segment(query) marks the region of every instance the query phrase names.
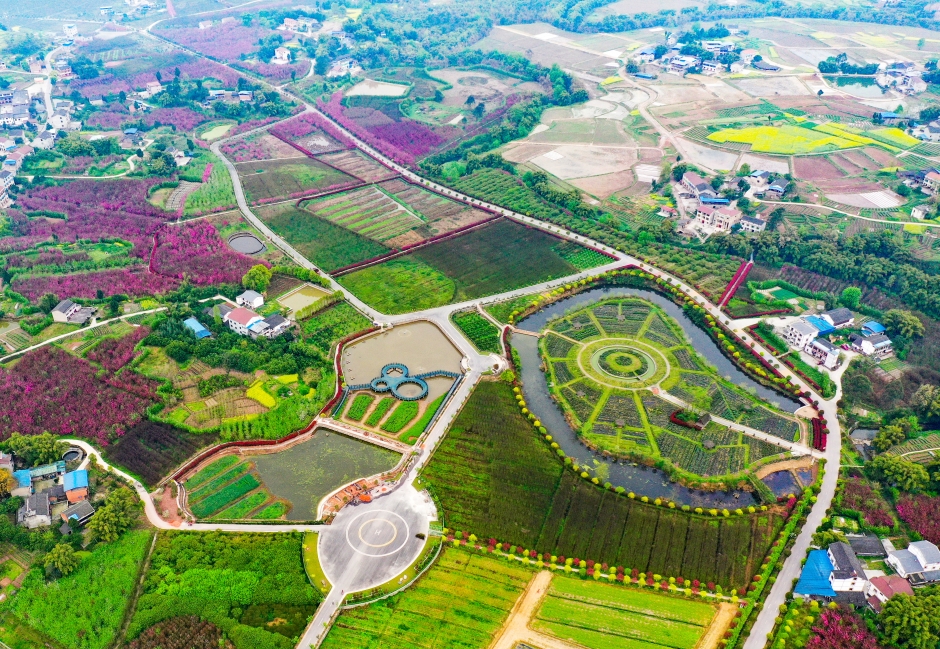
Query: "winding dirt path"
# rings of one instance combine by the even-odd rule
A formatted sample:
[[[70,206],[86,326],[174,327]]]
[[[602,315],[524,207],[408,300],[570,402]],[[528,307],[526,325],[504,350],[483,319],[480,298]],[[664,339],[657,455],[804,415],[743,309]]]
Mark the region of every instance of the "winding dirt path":
[[[541,649],[580,649],[580,645],[571,644],[537,632],[529,628],[529,622],[535,614],[547,592],[551,583],[552,575],[551,571],[543,570],[536,574],[515,604],[503,627],[494,638],[489,649],[514,649],[520,642]]]
[[[720,603],[719,610],[705,634],[701,638],[697,644],[695,649],[716,649],[737,612],[738,608],[736,605],[728,603]]]

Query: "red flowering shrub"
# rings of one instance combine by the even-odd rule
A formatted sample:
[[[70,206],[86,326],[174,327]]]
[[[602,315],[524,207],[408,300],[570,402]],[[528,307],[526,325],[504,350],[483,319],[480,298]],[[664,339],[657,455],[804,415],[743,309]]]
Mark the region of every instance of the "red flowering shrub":
[[[891,515],[888,503],[866,480],[856,477],[852,477],[845,480],[842,495],[842,506],[847,509],[857,511],[862,514],[867,524],[871,526],[882,527],[892,527],[895,521]]]
[[[239,282],[247,270],[257,263],[253,258],[232,251],[220,237],[212,224],[205,221],[199,221],[178,226],[169,226],[162,229],[157,235],[157,243],[151,266],[152,271],[162,275],[179,279],[188,276],[193,283],[201,285]]]
[[[50,293],[60,298],[95,299],[99,290],[105,295],[123,294],[130,296],[158,295],[174,289],[179,286],[179,280],[149,273],[143,265],[133,267],[67,275],[41,275],[30,277],[17,277],[13,282],[13,290],[36,302],[43,294]]]
[[[88,360],[98,363],[108,371],[115,372],[129,363],[135,356],[134,349],[139,342],[148,335],[150,331],[149,327],[138,327],[133,333],[119,338],[107,338],[93,348],[86,356]]]
[[[932,498],[925,495],[914,496],[906,495],[900,498],[896,508],[899,516],[925,539],[936,544],[940,542],[940,499]]]
[[[257,42],[269,34],[269,30],[259,27],[245,27],[239,20],[225,23],[217,23],[207,30],[196,27],[158,27],[161,36],[216,59],[228,62],[237,61],[241,55],[254,53],[258,48]]]
[[[865,624],[858,615],[841,609],[826,609],[821,614],[820,621],[813,627],[813,635],[806,645],[806,649],[880,649],[876,638],[867,628]]]
[[[56,435],[70,435],[96,439],[100,443],[105,444],[123,434],[127,428],[140,420],[145,409],[156,401],[155,394],[157,383],[133,372],[98,377],[96,366],[52,346],[47,346],[27,354],[10,369],[0,369],[0,388],[5,396],[0,402],[0,429],[4,438],[14,431],[26,435],[33,435],[48,431]]]

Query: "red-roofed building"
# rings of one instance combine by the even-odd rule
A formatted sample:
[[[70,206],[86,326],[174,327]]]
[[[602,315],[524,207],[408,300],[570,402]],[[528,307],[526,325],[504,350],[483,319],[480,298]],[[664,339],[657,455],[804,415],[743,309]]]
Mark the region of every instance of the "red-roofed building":
[[[870,581],[866,594],[868,603],[876,612],[880,612],[883,604],[897,594],[914,595],[913,589],[907,580],[897,575],[888,575],[886,576],[873,577]]]
[[[931,171],[925,175],[924,179],[923,188],[928,194],[933,194],[940,191],[940,176],[937,172]]]
[[[232,310],[224,316],[224,320],[233,331],[242,335],[248,335],[250,326],[264,319],[252,310],[243,307],[239,307]]]

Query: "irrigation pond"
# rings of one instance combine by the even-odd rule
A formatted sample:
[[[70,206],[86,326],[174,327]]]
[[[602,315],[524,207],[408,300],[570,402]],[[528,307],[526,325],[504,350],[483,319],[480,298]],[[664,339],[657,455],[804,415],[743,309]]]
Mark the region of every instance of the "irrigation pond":
[[[292,506],[286,519],[297,521],[316,520],[319,501],[336,489],[356,479],[363,478],[389,470],[397,464],[401,457],[398,453],[321,428],[311,439],[276,453],[252,456],[256,469],[264,484],[271,493],[290,502]]]

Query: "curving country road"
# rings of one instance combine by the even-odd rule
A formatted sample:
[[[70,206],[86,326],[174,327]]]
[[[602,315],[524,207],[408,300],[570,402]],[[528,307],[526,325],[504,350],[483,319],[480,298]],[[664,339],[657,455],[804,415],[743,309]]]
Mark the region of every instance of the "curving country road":
[[[365,505],[344,508],[330,527],[317,526],[322,564],[333,586],[297,647],[306,649],[318,646],[342,603],[347,588],[364,589],[389,581],[386,575],[405,566],[417,557],[421,546],[410,538],[398,548],[399,535],[426,529],[437,514],[433,506],[412,484],[483,373],[494,368],[494,357],[478,354],[452,323],[449,316],[457,310],[542,291],[615,268],[634,265],[679,287],[712,315],[728,325],[746,344],[754,342],[744,330],[754,319],[729,319],[711,300],[677,277],[596,241],[542,221],[466,195],[425,178],[387,158],[306,101],[290,93],[291,98],[302,102],[306,110],[328,120],[364,153],[425,189],[611,254],[614,262],[576,275],[490,297],[398,316],[385,316],[349,293],[347,299],[378,325],[386,326],[421,319],[433,321],[448,335],[464,355],[468,370],[461,384],[423,440],[396,490]],[[833,399],[819,402],[834,438],[825,454],[827,469],[820,493],[770,593],[746,643],[744,649],[762,649],[780,606],[801,568],[811,537],[822,521],[834,495],[838,474],[841,432],[835,405],[841,394],[841,386]],[[250,210],[234,165],[220,151],[221,140],[209,147],[224,163],[232,178],[239,209],[251,224],[302,267],[320,272],[318,268],[272,231]],[[223,525],[200,523],[186,528],[195,530],[264,531],[308,530],[313,526],[267,525]],[[149,495],[142,484],[120,471],[111,469],[129,480],[143,500],[148,519],[162,530],[171,526],[160,519]],[[805,382],[784,366],[780,371],[805,391],[813,392]],[[368,549],[389,542],[394,552],[386,553]],[[76,444],[101,458],[91,446],[77,439]],[[335,291],[342,287],[325,273]],[[200,53],[180,47],[203,59]],[[289,95],[281,86],[275,90]],[[663,136],[676,143],[669,133]],[[388,542],[394,528],[395,538]]]

